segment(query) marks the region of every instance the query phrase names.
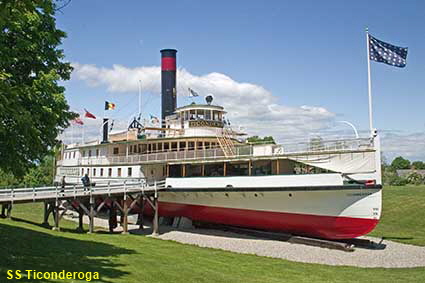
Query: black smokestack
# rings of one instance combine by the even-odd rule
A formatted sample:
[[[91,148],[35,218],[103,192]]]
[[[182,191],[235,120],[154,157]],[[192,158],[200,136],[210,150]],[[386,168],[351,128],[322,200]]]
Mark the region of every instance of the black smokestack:
[[[161,114],[162,121],[162,125],[165,126],[165,117],[174,113],[176,108],[176,94],[176,56],[177,50],[173,49],[164,49],[160,51],[161,53],[161,68],[162,72],[161,74],[162,96],[162,116]]]
[[[108,118],[104,118],[103,121],[103,139],[102,143],[108,143]]]

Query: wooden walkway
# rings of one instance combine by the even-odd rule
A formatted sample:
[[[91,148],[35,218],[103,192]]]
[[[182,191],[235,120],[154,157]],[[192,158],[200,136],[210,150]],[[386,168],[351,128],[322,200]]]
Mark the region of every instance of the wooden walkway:
[[[108,209],[109,213],[110,232],[117,226],[117,212],[119,210],[124,233],[128,233],[128,214],[134,208],[138,207],[139,215],[139,219],[143,219],[143,213],[145,204],[150,205],[154,213],[153,224],[153,234],[159,234],[158,215],[158,191],[165,190],[165,181],[148,184],[143,180],[135,182],[109,183],[86,187],[79,185],[70,185],[63,188],[55,186],[44,187],[0,189],[0,203],[2,206],[2,217],[10,218],[13,205],[17,203],[44,202],[44,225],[48,225],[49,214],[53,216],[54,224],[53,230],[60,230],[59,223],[66,211],[72,209],[79,213],[79,226],[77,230],[83,231],[83,223],[82,218],[85,213],[89,218],[89,233],[94,233],[94,217],[102,210]],[[143,222],[139,225],[143,226]]]

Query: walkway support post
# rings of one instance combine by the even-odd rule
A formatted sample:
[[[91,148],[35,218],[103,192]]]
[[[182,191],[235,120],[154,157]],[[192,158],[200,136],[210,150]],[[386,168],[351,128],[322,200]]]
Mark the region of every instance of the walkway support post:
[[[93,196],[90,191],[90,203],[89,220],[89,233],[93,233],[94,231],[94,204],[94,200]]]
[[[2,206],[2,211],[1,216],[2,218],[6,218],[10,219],[11,217],[12,203],[3,203]]]
[[[139,224],[139,229],[142,230],[143,230],[144,226],[143,228],[144,220],[143,216],[144,208],[144,201],[143,196],[141,193],[138,200],[138,204],[139,210],[137,224]]]
[[[57,199],[54,204],[53,211],[54,209],[54,226],[51,230],[60,231],[59,223],[60,219],[59,205],[59,201]]]
[[[122,234],[128,234],[128,206],[127,201],[126,186],[126,182],[124,182],[124,190],[123,205],[122,216],[124,217],[123,220],[122,227],[123,225],[123,230]]]
[[[49,205],[48,201],[44,201],[44,216],[42,225],[45,226],[49,226],[48,220],[50,212],[49,209]]]
[[[159,209],[158,201],[158,197],[156,184],[155,183],[155,187],[154,202],[154,211],[153,228],[153,236],[158,236],[159,234],[159,222],[158,207]]]
[[[84,210],[79,206],[78,207],[78,215],[79,219],[78,226],[76,230],[81,233],[84,232],[83,223]]]

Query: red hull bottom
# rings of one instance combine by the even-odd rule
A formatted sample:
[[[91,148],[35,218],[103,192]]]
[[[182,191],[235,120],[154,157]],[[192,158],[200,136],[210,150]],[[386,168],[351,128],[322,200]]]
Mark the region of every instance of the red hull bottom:
[[[159,215],[167,217],[183,216],[191,219],[197,221],[260,229],[271,231],[277,231],[286,232],[299,235],[329,239],[348,239],[357,237],[366,234],[375,228],[379,221],[376,219],[324,216],[304,214],[273,212],[254,210],[192,205],[164,202],[159,202]],[[146,206],[148,214],[152,212],[148,204]]]

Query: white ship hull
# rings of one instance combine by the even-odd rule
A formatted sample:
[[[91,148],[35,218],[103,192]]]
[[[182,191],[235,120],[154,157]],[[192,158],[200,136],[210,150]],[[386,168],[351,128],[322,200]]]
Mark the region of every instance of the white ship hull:
[[[262,176],[240,177],[215,177],[213,182],[204,178],[167,179],[167,185],[170,191],[160,193],[160,216],[184,216],[194,220],[261,229],[287,232],[331,239],[351,238],[366,234],[376,226],[379,220],[381,212],[381,186],[371,187],[364,187],[364,185],[352,185],[334,184],[338,174],[325,174],[306,176]],[[229,183],[225,186],[219,187],[221,182]],[[286,185],[291,178],[291,186]],[[302,180],[304,184],[295,184]]]

